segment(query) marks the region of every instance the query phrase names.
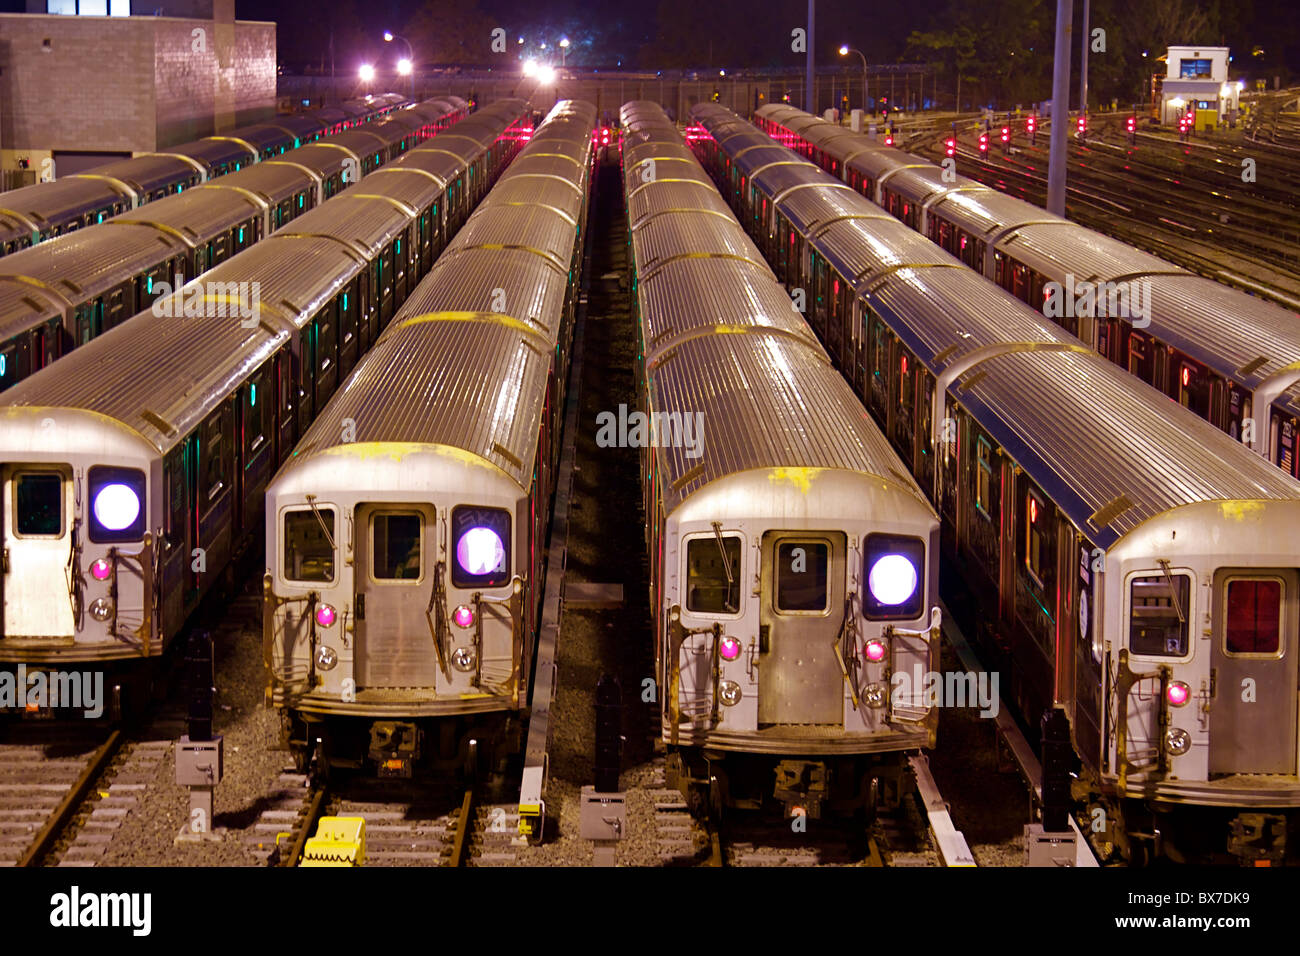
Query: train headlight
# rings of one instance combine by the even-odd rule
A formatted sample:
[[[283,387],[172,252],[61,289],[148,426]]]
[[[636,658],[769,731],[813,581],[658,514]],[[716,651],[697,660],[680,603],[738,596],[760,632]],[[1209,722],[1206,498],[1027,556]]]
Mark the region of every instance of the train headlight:
[[[454,650],[452,656],[452,663],[457,670],[464,672],[472,671],[475,667],[477,658],[474,649],[461,647]]]
[[[1171,681],[1167,688],[1166,695],[1168,702],[1171,706],[1182,706],[1186,704],[1190,698],[1190,688],[1185,682],[1179,681]]]
[[[336,651],[331,647],[324,645],[317,647],[316,660],[316,665],[318,669],[326,671],[332,670],[337,664],[338,660]]]
[[[925,566],[925,544],[920,538],[883,534],[872,534],[867,537],[864,550],[867,585],[863,612],[869,619],[911,619],[920,615],[923,601],[922,571]]]
[[[742,644],[737,638],[730,636],[724,636],[719,643],[719,653],[722,658],[727,661],[734,661],[739,657],[742,651]]]
[[[98,581],[105,581],[111,576],[112,570],[111,564],[108,560],[101,558],[93,562],[90,569],[93,578]]]
[[[121,531],[134,523],[139,515],[140,509],[140,501],[138,496],[127,484],[113,483],[102,487],[95,496],[93,507],[96,520],[105,528],[111,531]]]
[[[457,507],[453,511],[452,521],[455,559],[453,563],[453,584],[458,587],[488,587],[504,585],[509,581],[510,557],[509,547],[511,514],[503,509],[487,508]]]
[[[863,695],[864,700],[868,706],[874,709],[878,709],[884,706],[886,698],[886,689],[884,685],[880,683],[872,683],[867,686]]]
[[[464,628],[468,628],[473,625],[475,618],[474,611],[470,606],[462,604],[456,607],[453,613],[453,621],[459,627]]]
[[[887,647],[883,641],[874,639],[868,641],[865,646],[863,652],[866,660],[873,663],[877,663],[885,659],[887,652]]]
[[[315,614],[315,619],[318,626],[323,627],[329,627],[335,622],[337,615],[335,608],[326,603],[318,604]]]
[[[113,604],[111,600],[101,597],[92,602],[89,608],[92,618],[98,622],[103,622],[109,619],[113,613]]]
[[[733,706],[739,703],[742,698],[742,691],[740,686],[737,682],[729,680],[725,680],[719,683],[719,697],[723,704],[729,706]]]
[[[1190,733],[1177,727],[1168,729],[1165,736],[1165,746],[1168,752],[1173,755],[1183,755],[1189,750],[1191,743]]]
[[[143,537],[146,525],[144,503],[146,479],[143,470],[112,466],[94,466],[88,470],[88,496],[90,503],[89,537],[92,543],[102,544],[135,541]]]
[[[915,593],[919,579],[917,570],[907,558],[899,554],[886,554],[876,560],[870,569],[868,580],[872,596],[881,604],[892,607],[902,604]]]

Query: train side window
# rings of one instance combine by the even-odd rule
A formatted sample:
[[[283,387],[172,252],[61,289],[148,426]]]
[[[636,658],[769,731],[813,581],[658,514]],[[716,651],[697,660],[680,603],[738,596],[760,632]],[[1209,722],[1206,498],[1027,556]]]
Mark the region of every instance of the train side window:
[[[168,549],[179,546],[183,546],[186,527],[186,514],[185,471],[182,454],[175,454],[168,463],[167,492],[167,512],[168,516],[166,542]]]
[[[0,392],[17,382],[17,368],[16,364],[18,345],[14,342],[0,349]]]
[[[201,467],[201,473],[203,477],[201,504],[201,510],[205,511],[219,497],[226,485],[225,462],[226,460],[222,414],[218,412],[205,427],[202,448],[203,461]]]
[[[905,350],[901,350],[899,365],[899,374],[898,381],[899,385],[898,398],[901,413],[900,420],[910,422],[912,416],[915,398],[914,377],[914,362],[909,361],[909,353]]]
[[[1042,500],[1037,493],[1031,490],[1026,495],[1026,539],[1025,562],[1026,567],[1035,582],[1041,586],[1044,584],[1051,561],[1051,550],[1047,545],[1048,536],[1047,529],[1048,518]]]
[[[335,512],[331,507],[288,511],[284,519],[284,578],[292,581],[328,583],[334,581],[335,553],[330,541],[335,539]]]
[[[14,478],[15,530],[19,536],[60,537],[63,533],[63,480],[59,474],[48,473],[21,473]]]
[[[423,518],[417,513],[378,513],[371,518],[372,548],[372,577],[376,580],[418,580],[422,574],[421,557],[421,543],[423,539]]]
[[[269,402],[273,397],[268,386],[269,367],[264,367],[254,375],[248,386],[246,407],[244,413],[243,442],[243,460],[245,468],[249,467],[254,457],[266,442],[269,431]]]
[[[975,506],[978,513],[988,520],[992,521],[991,506],[992,481],[993,473],[993,456],[991,443],[983,437],[977,437],[976,446]]]
[[[1168,579],[1161,573],[1135,577],[1130,582],[1130,600],[1129,645],[1132,653],[1151,656],[1183,657],[1188,649],[1189,622],[1191,618],[1190,597],[1190,576],[1184,573],[1171,574]]]
[[[1234,578],[1227,581],[1226,588],[1224,639],[1226,653],[1233,655],[1262,655],[1270,657],[1278,656],[1281,646],[1283,583],[1279,578]]]
[[[829,547],[826,543],[793,541],[780,543],[777,553],[775,608],[779,611],[800,611],[823,612],[828,609],[828,577]]]
[[[723,535],[720,540],[711,534],[689,540],[687,546],[687,580],[686,599],[687,609],[691,611],[719,614],[731,614],[740,612],[740,594],[742,539],[737,535]]]

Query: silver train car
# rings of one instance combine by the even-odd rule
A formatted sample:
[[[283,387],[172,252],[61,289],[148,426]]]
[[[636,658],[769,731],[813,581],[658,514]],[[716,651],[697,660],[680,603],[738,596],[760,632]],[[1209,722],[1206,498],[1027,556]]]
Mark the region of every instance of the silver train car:
[[[282,230],[5,393],[0,408],[0,527],[6,559],[0,577],[0,663],[56,668],[71,663],[113,663],[126,680],[140,660],[158,656],[243,550],[260,537],[266,483],[441,250],[448,234],[440,223],[448,184],[480,170],[470,201],[476,203],[519,147],[525,103],[509,99],[465,119],[459,144],[440,144],[413,169],[386,169],[372,175],[364,193],[349,191],[298,219],[299,231]]]
[[[1300,319],[1294,311],[1204,277],[963,176],[945,183],[939,168],[925,158],[890,148],[788,106],[776,103],[756,110],[755,123],[779,141],[798,151],[949,252],[1032,307],[1039,309],[1101,354],[1222,429],[1293,476],[1300,477]]]
[[[782,248],[793,245],[792,286],[807,289],[811,324],[941,515],[947,601],[961,619],[972,620],[1001,677],[1002,692],[1029,721],[1053,705],[1066,711],[1079,764],[1074,796],[1089,812],[1084,828],[1101,851],[1131,860],[1230,857],[1271,864],[1297,855],[1286,834],[1300,821],[1300,730],[1296,695],[1300,638],[1300,555],[1292,531],[1300,520],[1300,484],[1207,422],[1131,376],[1035,310],[990,283],[814,165],[781,148],[783,160],[710,105],[693,114],[715,132],[692,141],[703,157],[761,145],[762,166],[743,173],[760,191],[759,216],[747,220],[764,242],[773,229]]]
[[[544,585],[544,552],[558,459],[571,330],[577,300],[593,161],[594,106],[564,100],[556,105],[395,318],[391,326],[304,437],[266,492],[265,644],[271,702],[282,712],[291,749],[301,767],[365,766],[387,776],[409,776],[422,769],[472,766],[479,746],[500,756],[518,743],[519,713],[526,703]]]
[[[938,516],[854,394],[659,106],[636,101],[622,107],[624,173],[631,237],[631,268],[641,340],[640,409],[661,431],[642,455],[656,656],[669,780],[698,808],[717,815],[726,806],[756,807],[773,798],[791,815],[822,816],[896,805],[904,790],[904,752],[935,745],[938,711],[915,692],[891,684],[891,674],[938,671]],[[692,441],[671,433],[675,422]]]
[[[445,100],[433,100],[399,112],[382,121],[319,140],[281,158],[269,160],[106,221],[13,254],[0,267],[0,392],[150,305],[176,285],[176,277],[191,279],[250,246],[291,220],[316,207],[351,182],[403,154],[463,117],[464,108]]]
[[[244,128],[100,166],[88,171],[6,192],[0,204],[0,255],[5,255],[103,220],[283,153],[307,141],[349,129],[392,113],[405,99],[398,94],[385,94],[345,103],[341,107],[280,116],[273,122]],[[454,97],[462,110],[468,104]]]

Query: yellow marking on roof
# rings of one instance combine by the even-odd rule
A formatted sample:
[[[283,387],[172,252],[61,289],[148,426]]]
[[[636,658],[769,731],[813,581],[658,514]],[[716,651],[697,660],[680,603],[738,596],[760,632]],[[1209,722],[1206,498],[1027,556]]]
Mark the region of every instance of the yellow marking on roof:
[[[798,488],[802,493],[806,494],[810,492],[812,482],[819,472],[826,469],[811,467],[781,467],[769,469],[768,480],[774,483],[786,482]]]
[[[1242,522],[1257,522],[1264,517],[1265,503],[1257,500],[1231,500],[1220,502],[1220,511],[1224,518],[1228,520]]]
[[[459,311],[443,311],[422,314],[402,321],[397,328],[404,328],[426,322],[466,322],[484,324],[494,324],[519,331],[527,332],[532,335],[542,337],[536,327],[506,314],[502,313]]]
[[[492,471],[501,472],[499,467],[481,456],[463,449],[441,444],[414,442],[371,441],[367,442],[343,442],[321,449],[321,454],[361,459],[374,459],[389,458],[399,463],[408,456],[421,453],[449,458],[460,463],[485,468]]]

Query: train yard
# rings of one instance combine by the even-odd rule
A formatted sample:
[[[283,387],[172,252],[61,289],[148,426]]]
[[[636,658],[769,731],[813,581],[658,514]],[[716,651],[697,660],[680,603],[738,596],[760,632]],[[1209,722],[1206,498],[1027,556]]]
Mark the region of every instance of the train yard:
[[[15,879],[77,879],[88,891],[120,873],[239,869],[254,903],[269,879],[320,891],[294,868],[397,871],[405,896],[377,892],[361,916],[320,894],[312,914],[386,932],[429,917],[408,904],[410,870],[462,869],[527,911],[542,869],[706,870],[892,870],[864,887],[863,912],[945,868],[1011,871],[1040,898],[1059,891],[1034,869],[1122,869],[1187,883],[1205,873],[1269,879],[1300,862],[1300,159],[1295,89],[1261,83],[1209,133],[1111,109],[1069,122],[1064,211],[1047,147],[1052,129],[1036,113],[940,112],[921,84],[919,111],[880,131],[872,115],[805,112],[773,79],[678,77],[579,78],[562,63],[512,80],[446,71],[443,83],[286,112],[215,135],[10,190],[0,203],[0,864]],[[497,931],[577,912],[577,896]],[[862,55],[862,100],[880,78]]]

